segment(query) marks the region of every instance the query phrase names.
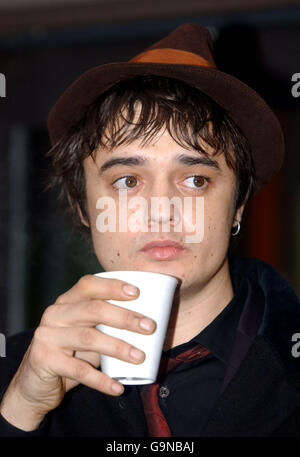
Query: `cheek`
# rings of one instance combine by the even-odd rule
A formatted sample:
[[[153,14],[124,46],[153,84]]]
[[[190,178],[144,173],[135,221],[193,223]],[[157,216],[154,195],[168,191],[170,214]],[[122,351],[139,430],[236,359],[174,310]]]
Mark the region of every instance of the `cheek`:
[[[118,264],[122,254],[121,251],[119,243],[118,245],[119,238],[115,237],[113,233],[100,233],[96,228],[92,233],[93,244],[95,253],[102,267],[106,270],[113,268]]]
[[[129,233],[109,232],[101,233],[95,227],[92,231],[92,237],[94,250],[99,262],[105,270],[113,270],[126,269],[126,267],[131,260],[133,255],[130,248],[133,246],[134,240],[132,240]]]
[[[211,206],[207,205],[206,209],[204,213],[205,215],[204,226],[205,228],[204,239],[227,243],[230,233],[233,215],[233,205],[231,200],[229,199],[225,201],[224,200],[219,203]]]

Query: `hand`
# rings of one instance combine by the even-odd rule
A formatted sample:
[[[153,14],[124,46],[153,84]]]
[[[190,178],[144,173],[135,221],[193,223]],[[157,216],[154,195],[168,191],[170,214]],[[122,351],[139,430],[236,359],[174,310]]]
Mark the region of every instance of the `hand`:
[[[66,392],[80,383],[109,395],[120,395],[124,389],[122,385],[97,369],[99,365],[99,354],[105,354],[128,362],[137,364],[143,362],[145,355],[142,351],[123,341],[100,332],[95,326],[101,323],[113,327],[150,335],[156,328],[155,322],[139,313],[111,304],[105,300],[129,300],[134,299],[139,295],[127,295],[126,290],[126,283],[120,280],[87,275],[81,278],[70,290],[58,297],[55,303],[46,309],[29,347],[21,363],[6,392],[0,406],[0,412],[8,422],[24,430],[34,430],[49,411],[57,407],[63,399]]]

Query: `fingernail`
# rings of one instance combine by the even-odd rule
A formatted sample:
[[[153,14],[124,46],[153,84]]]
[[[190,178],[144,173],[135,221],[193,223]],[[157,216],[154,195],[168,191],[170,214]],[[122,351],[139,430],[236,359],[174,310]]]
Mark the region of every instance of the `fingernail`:
[[[147,318],[142,318],[144,319],[140,320],[140,327],[145,330],[149,331],[153,330],[155,325],[154,323],[151,319]]]
[[[124,291],[126,295],[133,296],[137,295],[137,293],[138,289],[134,286],[127,284],[123,286],[123,291]]]
[[[120,394],[124,391],[124,387],[122,385],[115,383],[113,385],[112,383],[112,388],[113,392],[118,393],[116,394]]]
[[[133,348],[132,350],[131,348],[130,355],[133,359],[137,360],[137,361],[142,359],[143,357],[143,352],[135,348]]]

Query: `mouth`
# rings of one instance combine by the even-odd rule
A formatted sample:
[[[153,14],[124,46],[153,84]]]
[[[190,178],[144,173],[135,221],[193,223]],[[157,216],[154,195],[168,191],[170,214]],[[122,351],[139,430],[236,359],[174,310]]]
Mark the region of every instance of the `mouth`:
[[[179,243],[172,240],[157,240],[146,244],[140,251],[152,259],[159,260],[169,260],[173,259],[186,252],[186,249]]]

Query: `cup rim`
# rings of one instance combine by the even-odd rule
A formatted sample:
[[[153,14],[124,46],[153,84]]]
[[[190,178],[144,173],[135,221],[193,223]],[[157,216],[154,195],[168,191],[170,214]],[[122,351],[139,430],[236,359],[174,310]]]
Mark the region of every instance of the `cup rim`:
[[[164,273],[154,272],[147,271],[141,270],[113,270],[109,271],[105,271],[97,273],[94,273],[94,275],[102,275],[114,273],[113,274],[125,273],[142,274],[146,274],[155,275],[164,276],[175,279],[178,283],[178,278],[172,275]]]

